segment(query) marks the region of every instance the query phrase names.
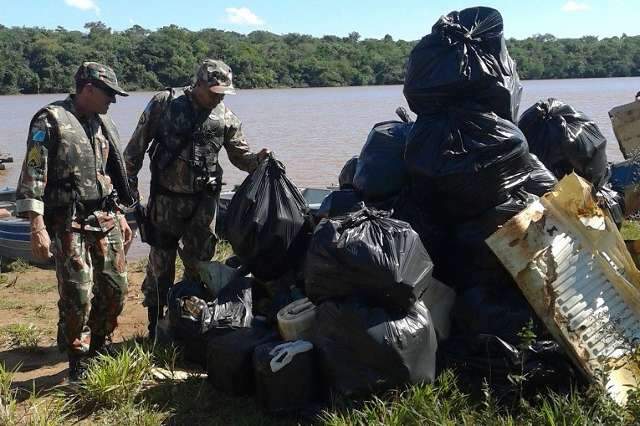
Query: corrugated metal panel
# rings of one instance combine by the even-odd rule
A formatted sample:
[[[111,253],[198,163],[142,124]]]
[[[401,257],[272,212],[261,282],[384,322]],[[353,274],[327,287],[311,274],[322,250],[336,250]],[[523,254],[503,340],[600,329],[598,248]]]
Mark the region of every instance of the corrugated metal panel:
[[[615,226],[594,204],[585,182],[574,176],[560,182],[555,192],[547,195],[508,222],[486,241],[514,278],[536,312],[556,339],[563,344],[574,361],[591,379],[602,384],[616,400],[622,403],[626,400],[627,385],[637,385],[638,367],[626,361],[640,340],[640,292],[638,288],[638,273]]]

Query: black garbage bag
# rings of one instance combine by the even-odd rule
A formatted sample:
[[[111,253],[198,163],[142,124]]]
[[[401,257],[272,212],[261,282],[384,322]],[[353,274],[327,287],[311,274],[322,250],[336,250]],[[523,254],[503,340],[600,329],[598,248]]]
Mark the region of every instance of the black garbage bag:
[[[596,192],[596,198],[599,205],[610,213],[612,219],[618,228],[620,229],[625,218],[625,201],[623,195],[610,187],[609,183]]]
[[[453,337],[440,344],[438,351],[438,370],[453,369],[464,391],[479,394],[485,383],[489,385],[493,395],[499,400],[506,402],[523,397],[530,397],[549,389],[558,392],[567,393],[580,379],[567,355],[556,342],[547,340],[535,341],[522,348],[510,344],[496,336],[484,334]]]
[[[560,100],[550,98],[546,101],[539,101],[524,112],[519,120],[518,125],[526,137],[529,144],[530,152],[536,155],[555,176],[560,179],[573,171],[590,181],[597,190],[607,182],[609,174],[606,153],[606,139],[601,132],[595,122],[586,115]]]
[[[319,398],[320,390],[320,380],[316,366],[315,352],[312,345],[308,342],[302,341],[294,342],[272,342],[261,345],[256,348],[253,357],[253,364],[255,372],[256,390],[256,399],[263,409],[271,413],[278,414],[294,412],[308,407]],[[289,361],[285,366],[281,365]],[[271,365],[274,364],[276,371]]]
[[[456,246],[450,254],[459,259],[465,259],[458,266],[460,275],[468,277],[473,275],[475,268],[483,268],[502,269],[502,264],[484,241],[514,216],[536,201],[538,197],[521,190],[512,193],[508,200],[500,205],[488,210],[478,217],[453,225],[452,224],[449,243]]]
[[[172,286],[168,294],[168,315],[170,330],[175,339],[180,340],[186,340],[198,337],[207,332],[211,321],[211,314],[207,302],[212,300],[211,294],[201,283],[193,281],[186,280],[177,283]]]
[[[389,213],[365,208],[347,216],[322,220],[315,230],[307,255],[305,266],[305,285],[307,297],[317,305],[328,299],[359,295],[366,298],[372,303],[403,310],[410,308],[427,286],[431,277],[433,264],[418,235],[407,223],[389,218]]]
[[[364,207],[362,200],[358,193],[352,190],[339,190],[332,192],[328,195],[324,199],[318,210],[315,214],[315,216],[318,221],[323,218],[330,218],[345,215],[359,210]]]
[[[546,168],[546,166],[540,161],[536,155],[531,154],[531,162],[532,170],[529,178],[524,184],[523,189],[529,193],[539,196],[541,196],[553,190],[558,181],[552,172]]]
[[[228,208],[226,222],[226,235],[235,253],[256,277],[264,281],[275,279],[294,267],[305,250],[307,234],[304,230],[308,220],[307,216],[308,206],[303,196],[285,174],[285,166],[280,162],[271,156],[259,164],[257,169],[246,178],[235,194]]]
[[[512,344],[517,344],[520,340],[518,334],[533,321],[535,332],[541,333],[543,328],[539,321],[537,316],[526,299],[507,273],[503,274],[498,272],[488,271],[493,273],[493,281],[485,284],[479,284],[463,290],[456,290],[457,295],[455,304],[452,310],[452,326],[455,334],[461,333],[468,334],[490,334],[495,335]],[[475,277],[471,276],[469,280],[473,281]]]
[[[338,181],[340,190],[346,190],[353,189],[353,182],[358,162],[358,156],[354,156],[346,162],[341,171],[339,175]]]
[[[437,339],[428,309],[420,302],[413,305],[405,315],[391,315],[381,308],[372,308],[360,303],[346,303],[326,302],[318,307],[313,342],[318,352],[322,371],[330,386],[343,395],[352,396],[366,396],[371,392],[384,390],[409,383],[431,383],[435,376],[435,361],[437,346]]]
[[[206,365],[209,382],[217,389],[234,396],[253,394],[255,390],[255,376],[252,359],[256,347],[266,343],[279,340],[278,333],[264,326],[256,326],[251,328],[241,328],[223,335],[213,335],[208,338],[206,357]]]
[[[420,115],[409,134],[405,155],[405,160],[411,176],[414,195],[423,206],[432,212],[435,219],[453,223],[473,217],[506,201],[513,190],[523,185],[529,177],[531,166],[527,142],[521,131],[512,123],[493,114],[476,109],[450,108],[439,113]]]
[[[426,35],[414,48],[410,55],[405,76],[404,94],[411,109],[418,114],[431,112],[443,105],[455,104],[464,99],[472,98],[477,102],[484,104],[488,110],[493,111],[506,120],[516,121],[522,90],[515,63],[509,55],[503,35],[503,18],[497,10],[485,7],[474,7],[451,13],[440,18],[433,26],[431,34]]]
[[[353,179],[353,186],[362,196],[365,201],[377,201],[384,200],[399,193],[408,181],[408,175],[404,160],[404,154],[406,143],[406,138],[413,124],[399,121],[386,121],[374,125],[360,154],[357,164],[356,172]]]
[[[418,196],[413,193],[421,190],[414,191],[413,186],[409,184],[396,199],[392,209],[392,218],[409,223],[412,228],[419,236],[423,245],[429,254],[434,264],[433,276],[438,277],[438,271],[446,265],[454,260],[451,254],[450,242],[451,240],[451,227],[438,223],[432,216],[429,209],[425,209],[421,204],[417,202]]]
[[[221,335],[243,327],[250,327],[253,318],[252,311],[251,279],[242,277],[235,280],[219,291],[217,299],[211,300],[211,296],[207,289],[199,283],[190,281],[183,281],[173,286],[168,295],[169,330],[175,342],[182,346],[185,359],[202,365],[206,364],[206,343],[209,335]]]

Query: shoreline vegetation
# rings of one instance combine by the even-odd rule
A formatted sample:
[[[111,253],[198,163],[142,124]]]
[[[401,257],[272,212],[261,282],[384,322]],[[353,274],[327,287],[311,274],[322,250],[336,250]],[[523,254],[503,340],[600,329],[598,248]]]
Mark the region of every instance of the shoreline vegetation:
[[[172,25],[153,31],[135,25],[123,31],[114,31],[101,22],[85,23],[86,32],[66,30],[62,27],[47,29],[35,27],[7,27],[0,24],[0,95],[12,94],[63,93],[72,89],[73,74],[83,60],[94,60],[111,65],[127,90],[158,90],[170,86],[180,86],[189,81],[199,60],[208,56],[225,60],[234,70],[234,83],[239,89],[358,86],[402,84],[407,58],[417,41],[394,40],[389,34],[380,39],[364,39],[355,31],[345,37],[329,36],[317,37],[294,33],[279,35],[264,31],[255,31],[246,35],[214,29],[194,31]],[[640,76],[640,36],[626,36],[603,38],[588,36],[575,39],[561,39],[545,33],[521,40],[507,39],[509,52],[517,62],[520,79],[596,78]]]

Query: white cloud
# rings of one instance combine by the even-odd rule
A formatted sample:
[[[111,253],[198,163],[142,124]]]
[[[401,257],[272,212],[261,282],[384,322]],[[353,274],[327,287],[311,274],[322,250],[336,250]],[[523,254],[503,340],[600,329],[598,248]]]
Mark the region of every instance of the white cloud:
[[[227,14],[226,18],[228,22],[235,24],[254,26],[260,26],[264,25],[264,21],[253,13],[249,8],[243,7],[238,8],[230,7],[224,9]]]
[[[67,5],[76,8],[87,11],[94,10],[97,15],[101,14],[100,13],[100,9],[94,0],[64,0]]]
[[[591,9],[590,5],[586,3],[581,3],[577,1],[573,0],[570,0],[562,6],[562,11],[571,13],[572,12],[578,12],[587,11]]]

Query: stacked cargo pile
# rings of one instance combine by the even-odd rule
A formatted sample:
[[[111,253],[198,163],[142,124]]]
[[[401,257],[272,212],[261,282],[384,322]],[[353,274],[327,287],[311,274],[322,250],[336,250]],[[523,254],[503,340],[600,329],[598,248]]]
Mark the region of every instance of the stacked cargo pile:
[[[417,118],[414,122],[403,108],[396,111],[401,119],[375,124],[358,156],[348,160],[339,176],[340,188],[325,199],[316,215],[311,215],[303,197],[286,175],[284,165],[270,156],[241,185],[227,209],[226,232],[240,266],[237,270],[214,262],[204,266],[200,282],[176,284],[169,297],[171,337],[183,344],[188,357],[206,367],[212,386],[237,396],[256,392],[259,400],[271,413],[303,409],[334,392],[355,397],[408,384],[434,381],[437,368],[454,367],[467,383],[478,387],[487,379],[495,390],[513,391],[512,375],[527,378],[515,392],[545,386],[562,387],[575,375],[560,348],[549,336],[512,278],[484,241],[502,225],[556,185],[556,178],[574,169],[590,179],[606,200],[608,172],[603,137],[590,119],[566,105],[552,100],[534,105],[516,125],[522,87],[504,41],[502,16],[494,9],[478,7],[444,15],[410,53],[403,94]],[[523,335],[537,337],[537,342],[522,342]]]

